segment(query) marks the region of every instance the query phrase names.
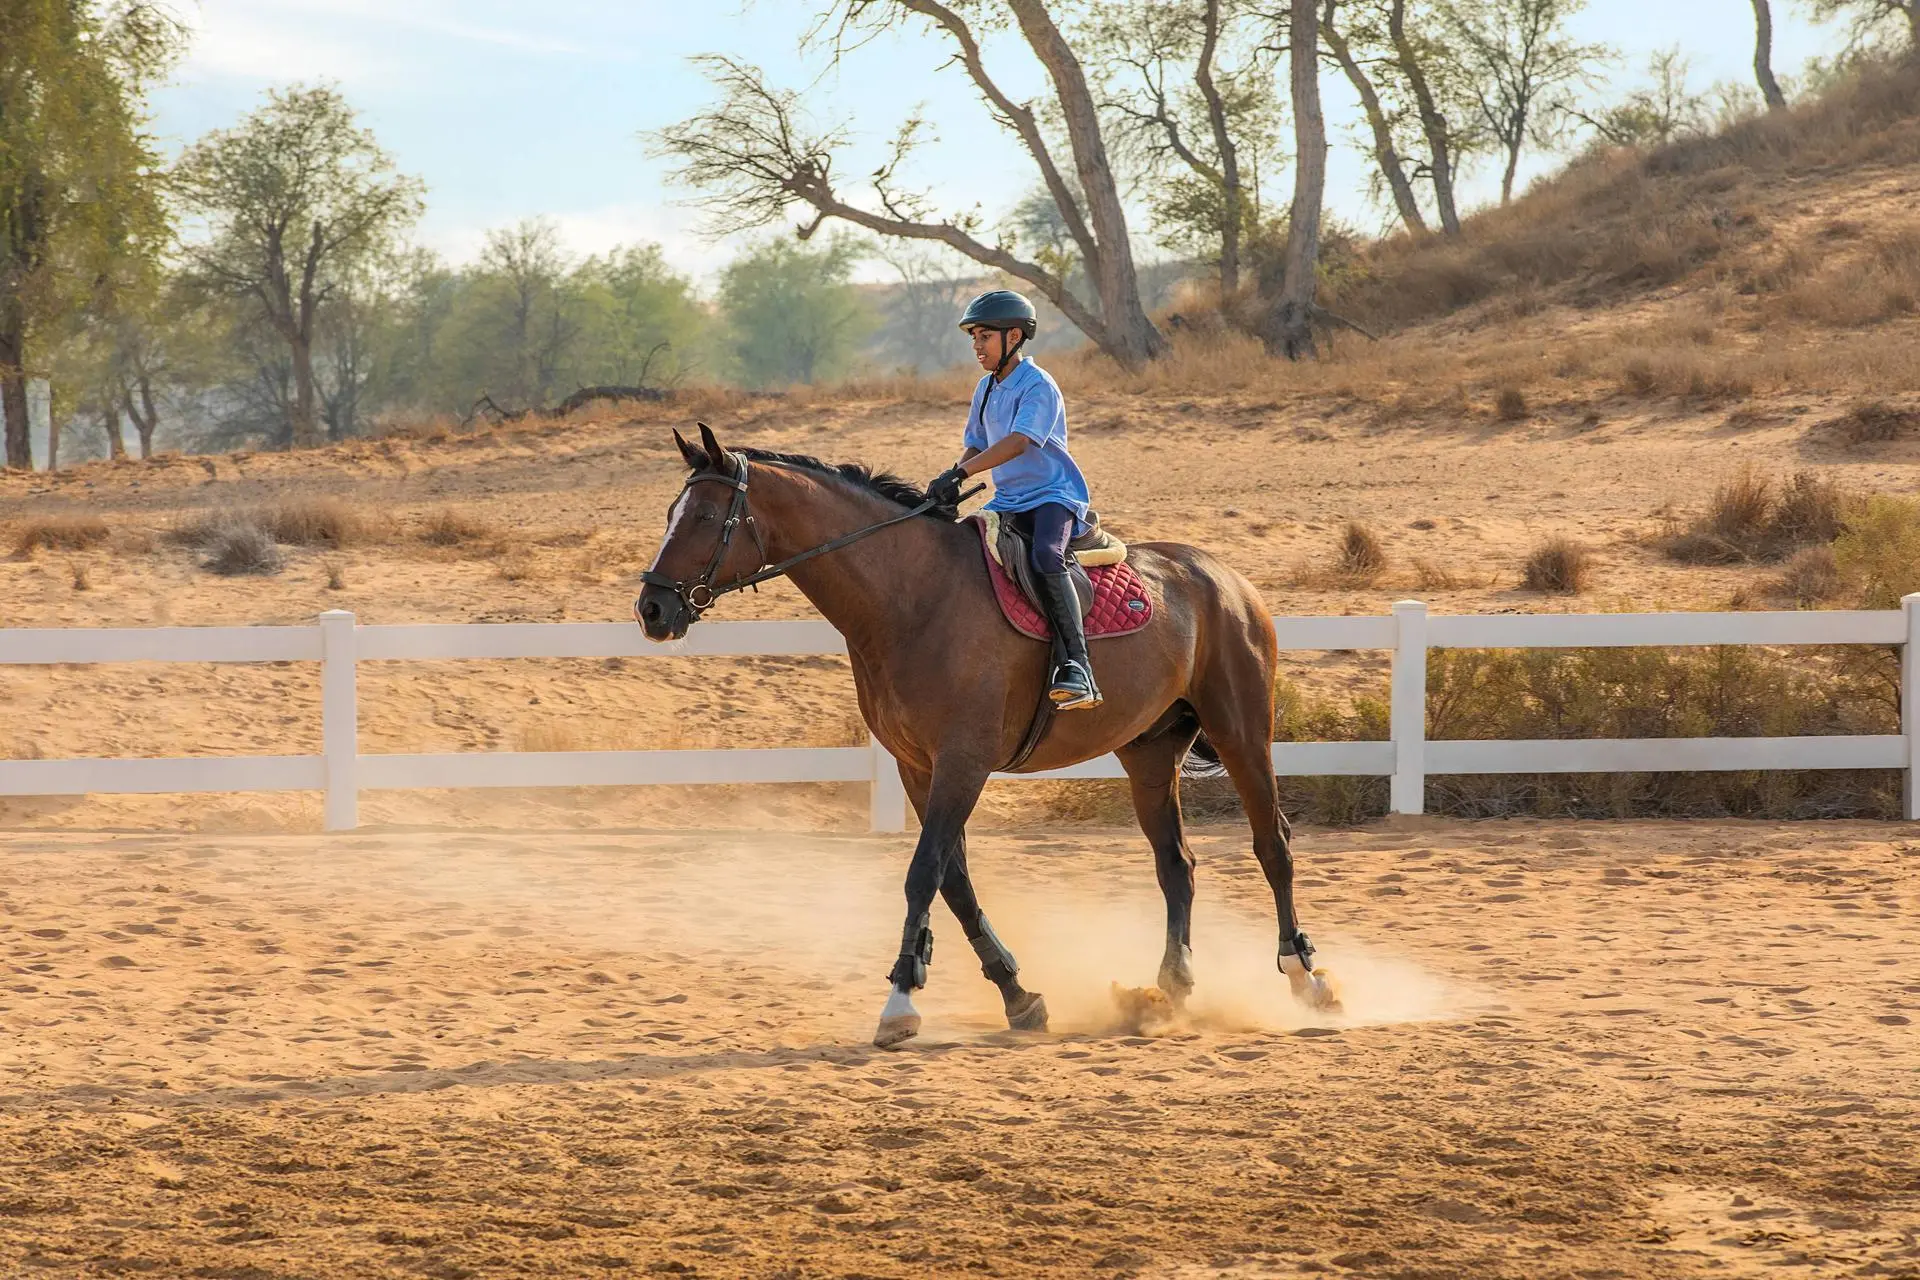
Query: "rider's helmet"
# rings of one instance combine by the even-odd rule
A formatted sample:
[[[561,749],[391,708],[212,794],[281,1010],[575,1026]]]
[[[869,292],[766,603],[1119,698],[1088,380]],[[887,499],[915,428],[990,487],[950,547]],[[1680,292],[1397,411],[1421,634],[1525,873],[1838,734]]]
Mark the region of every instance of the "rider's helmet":
[[[967,330],[977,327],[1002,330],[1019,329],[1029,341],[1034,337],[1037,326],[1037,313],[1032,303],[1021,294],[1011,290],[997,289],[979,295],[969,303],[959,323],[960,328]]]

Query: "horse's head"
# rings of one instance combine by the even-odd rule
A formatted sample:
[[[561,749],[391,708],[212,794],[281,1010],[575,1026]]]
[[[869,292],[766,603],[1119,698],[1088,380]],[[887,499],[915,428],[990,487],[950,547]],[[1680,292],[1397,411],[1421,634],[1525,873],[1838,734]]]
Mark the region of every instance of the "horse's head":
[[[640,576],[645,585],[634,605],[635,616],[649,639],[658,642],[680,639],[713,601],[716,589],[746,576],[764,565],[764,546],[746,501],[747,464],[741,455],[724,450],[709,427],[700,423],[701,445],[695,446],[674,430],[674,439],[691,472],[669,512],[663,541],[651,568]]]

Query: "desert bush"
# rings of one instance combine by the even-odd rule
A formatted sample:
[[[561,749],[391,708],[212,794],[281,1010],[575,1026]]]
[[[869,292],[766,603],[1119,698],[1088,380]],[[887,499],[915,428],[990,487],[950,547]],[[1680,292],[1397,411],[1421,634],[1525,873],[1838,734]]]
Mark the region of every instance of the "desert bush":
[[[1803,549],[1787,562],[1781,574],[1768,585],[1769,594],[1785,599],[1800,607],[1817,605],[1836,599],[1842,592],[1843,578],[1832,546],[1816,546]]]
[[[349,505],[335,498],[319,497],[292,497],[262,506],[253,513],[254,521],[269,532],[277,542],[288,545],[342,547],[359,540],[364,528],[364,521]]]
[[[1896,608],[1903,596],[1920,590],[1920,499],[1876,494],[1850,506],[1846,527],[1833,542],[1833,553],[1838,573],[1859,586],[1861,608]]]
[[[1920,434],[1920,410],[1898,408],[1883,401],[1863,401],[1853,406],[1847,413],[1820,425],[1844,446],[1855,447],[1888,442],[1913,434]]]
[[[1592,555],[1585,546],[1564,536],[1556,536],[1537,547],[1528,555],[1523,567],[1523,584],[1528,591],[1561,594],[1577,594],[1587,589],[1592,567]]]
[[[1370,580],[1387,568],[1388,560],[1384,547],[1377,536],[1369,527],[1357,522],[1350,522],[1344,527],[1337,554],[1336,571],[1343,576],[1359,580]]]
[[[1845,493],[1834,483],[1807,472],[1796,473],[1781,485],[1749,464],[1718,485],[1705,511],[1686,527],[1669,531],[1658,542],[1671,558],[1696,565],[1780,560],[1800,547],[1831,541],[1844,527]]]
[[[1878,236],[1865,251],[1845,257],[1826,270],[1807,275],[1782,292],[1775,310],[1783,318],[1842,328],[1854,328],[1883,323],[1920,311],[1920,222],[1909,222]]]
[[[1450,591],[1460,589],[1463,584],[1460,577],[1445,567],[1424,559],[1414,559],[1413,564],[1416,589],[1423,591]]]
[[[1500,421],[1507,422],[1523,421],[1529,416],[1530,408],[1526,397],[1517,387],[1505,386],[1499,390],[1496,401],[1496,415]]]
[[[265,528],[242,519],[230,519],[201,544],[207,553],[202,565],[206,570],[222,576],[259,575],[277,574],[285,565],[274,537]]]
[[[464,546],[495,541],[499,534],[490,524],[472,515],[453,508],[441,508],[430,514],[419,529],[420,540],[432,546],[451,547]]]
[[[111,532],[106,522],[96,515],[55,515],[29,520],[16,531],[16,553],[27,556],[37,549],[76,551],[88,549],[107,540]]]

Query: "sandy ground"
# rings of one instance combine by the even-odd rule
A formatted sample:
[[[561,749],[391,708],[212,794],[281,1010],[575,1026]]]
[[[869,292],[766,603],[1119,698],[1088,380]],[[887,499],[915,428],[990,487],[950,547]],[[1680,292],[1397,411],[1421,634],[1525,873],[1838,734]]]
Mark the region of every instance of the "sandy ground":
[[[1426,822],[1299,838],[1305,921],[1347,993],[1346,1016],[1323,1023],[1291,1005],[1272,965],[1271,901],[1239,831],[1202,831],[1195,1022],[1162,1036],[1116,1027],[1107,984],[1149,982],[1158,959],[1159,896],[1138,834],[1086,828],[982,836],[972,852],[984,901],[1056,1015],[1051,1035],[1018,1038],[998,1029],[996,1000],[942,909],[923,1040],[891,1054],[866,1047],[898,926],[899,837],[377,831],[343,838],[16,833],[1,840],[0,1273],[8,1276],[439,1277],[534,1275],[1436,1277],[1920,1276],[1920,1151],[1916,1151],[1920,826]]]

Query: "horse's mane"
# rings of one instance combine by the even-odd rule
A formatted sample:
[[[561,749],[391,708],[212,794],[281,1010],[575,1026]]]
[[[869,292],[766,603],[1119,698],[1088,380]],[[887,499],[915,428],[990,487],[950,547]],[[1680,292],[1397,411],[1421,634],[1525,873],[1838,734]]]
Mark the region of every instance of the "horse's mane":
[[[906,507],[917,507],[928,499],[926,491],[890,473],[875,471],[866,465],[855,463],[830,463],[813,456],[746,447],[734,450],[750,460],[787,466],[838,479]],[[949,521],[958,520],[958,513],[954,507],[935,507],[926,514]]]

